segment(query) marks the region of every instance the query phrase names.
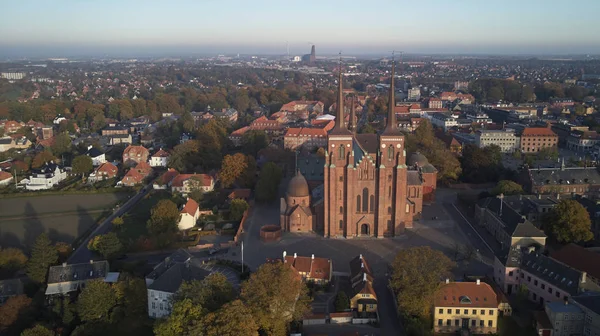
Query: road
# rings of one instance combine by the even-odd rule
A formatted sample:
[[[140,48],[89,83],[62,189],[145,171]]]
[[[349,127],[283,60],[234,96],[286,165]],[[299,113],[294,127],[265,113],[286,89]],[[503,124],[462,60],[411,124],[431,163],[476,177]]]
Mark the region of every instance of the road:
[[[112,228],[112,220],[123,215],[128,211],[152,189],[152,182],[142,189],[139,193],[132,197],[124,204],[120,207],[101,223],[97,227],[80,245],[71,255],[68,260],[69,264],[89,262],[87,261],[93,260],[98,257],[93,252],[88,249],[88,244],[91,239],[96,236],[108,233]]]

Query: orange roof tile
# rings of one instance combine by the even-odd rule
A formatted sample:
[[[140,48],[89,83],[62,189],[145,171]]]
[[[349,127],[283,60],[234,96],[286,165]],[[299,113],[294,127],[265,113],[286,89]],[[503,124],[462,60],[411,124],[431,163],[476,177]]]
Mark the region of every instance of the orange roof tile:
[[[436,294],[435,297],[435,307],[473,307],[494,308],[498,308],[498,304],[497,297],[493,289],[486,283],[482,282],[478,285],[476,282],[451,282],[447,284],[443,284]]]
[[[129,154],[131,157],[132,155],[134,156],[138,154],[143,155],[148,155],[149,153],[148,149],[142,146],[129,145],[125,150],[124,149],[123,155]]]
[[[213,179],[210,175],[204,174],[178,174],[172,181],[172,186],[177,187],[181,187],[183,186],[183,182],[191,178],[197,179],[201,184],[199,185],[204,186],[208,186],[212,184]]]
[[[2,171],[0,171],[0,181],[4,181],[12,178],[13,176],[9,173]]]
[[[540,128],[528,128],[530,127],[523,129],[522,136],[558,136],[549,128],[545,128],[538,127]]]
[[[186,213],[192,216],[194,216],[199,207],[198,203],[194,200],[190,198],[189,197],[184,207],[182,208],[181,213]]]
[[[330,278],[331,261],[328,259],[315,257],[314,259],[310,257],[297,256],[295,259],[294,256],[286,256],[285,262],[291,266],[299,272],[306,273],[309,278],[316,279],[322,279],[329,280]]]
[[[161,148],[161,149],[151,156],[154,157],[169,157],[169,153],[165,151]]]

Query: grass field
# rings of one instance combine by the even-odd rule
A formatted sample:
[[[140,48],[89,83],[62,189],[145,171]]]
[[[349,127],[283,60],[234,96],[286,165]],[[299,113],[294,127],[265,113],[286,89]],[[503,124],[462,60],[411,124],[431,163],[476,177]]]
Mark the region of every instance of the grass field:
[[[126,198],[127,194],[94,194],[84,195],[59,195],[32,197],[22,197],[11,199],[0,199],[0,246],[5,247],[18,247],[27,250],[31,245],[37,236],[43,232],[47,233],[53,241],[72,242],[96,223],[101,216],[112,209],[117,202]]]

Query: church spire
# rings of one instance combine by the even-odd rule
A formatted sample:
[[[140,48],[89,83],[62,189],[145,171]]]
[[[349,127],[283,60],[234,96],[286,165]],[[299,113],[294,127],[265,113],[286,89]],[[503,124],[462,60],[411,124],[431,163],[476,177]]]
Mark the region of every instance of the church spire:
[[[351,100],[350,113],[348,127],[349,130],[354,133],[356,132],[356,126],[354,122],[355,114],[355,97],[356,96],[352,95]]]
[[[394,109],[395,107],[395,84],[394,86],[395,78],[395,62],[392,56],[392,64],[390,84],[389,98],[388,107],[388,111],[387,124],[384,133],[394,133],[397,128],[396,121],[396,117]]]
[[[340,53],[339,67],[338,90],[337,106],[336,117],[336,127],[340,128],[341,129],[345,128],[344,122],[344,118],[343,89],[343,77],[342,70],[341,55],[341,51]]]

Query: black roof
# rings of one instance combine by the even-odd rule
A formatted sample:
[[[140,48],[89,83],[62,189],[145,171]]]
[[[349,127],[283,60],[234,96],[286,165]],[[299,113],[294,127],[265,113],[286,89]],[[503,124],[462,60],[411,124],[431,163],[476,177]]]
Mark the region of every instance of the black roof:
[[[592,311],[596,314],[600,315],[600,293],[596,292],[586,292],[579,295],[572,297],[574,301]]]
[[[410,171],[407,171],[407,185],[422,185],[422,180],[420,174],[420,172],[412,170],[408,170]]]
[[[104,154],[103,152],[98,149],[94,147],[93,147],[87,151],[86,154],[87,155],[93,158],[96,157],[100,156],[100,155]]]
[[[151,284],[147,287],[149,289],[172,293],[176,292],[184,281],[201,280],[212,273],[198,266],[199,260],[191,260],[186,262],[174,264],[170,267]]]
[[[579,283],[581,276],[581,272],[574,269],[551,258],[539,253],[531,253],[522,255],[521,269],[526,271],[536,276],[570,294],[573,295],[577,294],[579,290]]]
[[[487,209],[497,217],[501,219],[504,224],[503,228],[508,235],[512,237],[546,237],[543,231],[542,231],[536,227],[516,210],[508,203],[505,200],[502,205],[502,211],[500,214],[500,206],[501,200],[497,197],[490,197],[479,200],[478,205],[483,208]]]
[[[109,270],[109,265],[107,261],[96,261],[92,262],[75,264],[66,264],[50,267],[48,274],[48,284],[75,281],[87,280],[106,277]]]
[[[533,186],[554,185],[566,185],[564,186],[575,184],[600,184],[600,174],[596,167],[570,167],[568,168],[537,168],[529,169],[528,171],[531,182]]]
[[[12,142],[12,138],[0,138],[0,144],[11,144]]]
[[[19,295],[23,293],[23,284],[21,280],[19,279],[8,279],[4,280],[0,280],[0,297],[8,297],[16,295]]]
[[[377,134],[356,134],[355,138],[363,150],[370,154],[375,154],[378,152],[379,146],[379,138]]]

